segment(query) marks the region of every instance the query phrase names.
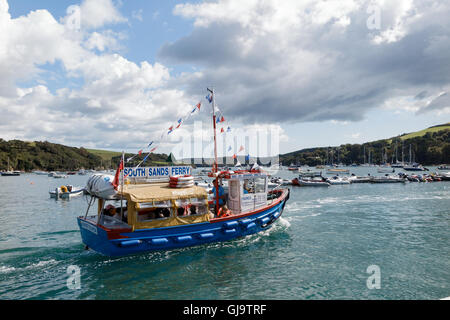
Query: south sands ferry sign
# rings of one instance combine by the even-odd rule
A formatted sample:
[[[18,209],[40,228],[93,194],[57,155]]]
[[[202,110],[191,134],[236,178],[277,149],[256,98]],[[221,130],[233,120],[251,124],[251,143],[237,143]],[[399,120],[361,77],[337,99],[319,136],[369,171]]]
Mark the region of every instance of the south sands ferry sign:
[[[165,178],[169,179],[170,176],[191,175],[192,168],[189,166],[168,166],[166,167],[152,167],[134,168],[128,167],[130,168],[124,168],[124,174],[126,177],[135,178]]]

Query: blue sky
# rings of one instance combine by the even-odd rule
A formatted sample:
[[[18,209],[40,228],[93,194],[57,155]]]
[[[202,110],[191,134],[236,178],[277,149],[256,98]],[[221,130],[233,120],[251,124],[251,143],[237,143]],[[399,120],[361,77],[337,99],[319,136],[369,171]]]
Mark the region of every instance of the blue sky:
[[[218,105],[232,127],[241,132],[275,129],[279,132],[279,152],[284,153],[308,147],[360,143],[394,136],[450,121],[450,60],[448,53],[450,42],[449,3],[435,0],[432,7],[427,1],[401,0],[391,4],[381,1],[287,1],[245,2],[233,0],[201,1],[88,0],[72,1],[0,0],[0,21],[5,31],[0,39],[0,109],[5,116],[0,122],[0,137],[5,139],[44,140],[70,145],[135,152],[150,141],[159,139],[161,133],[183,116],[200,100],[204,105],[196,120],[204,121],[201,132],[194,132],[193,119],[185,122],[182,129],[158,144],[158,152],[170,153],[182,138],[193,134],[206,143],[211,139],[209,105],[204,98],[207,86],[215,85]],[[81,29],[73,31],[67,22],[70,17],[67,8],[75,4],[81,12]],[[369,24],[372,12],[378,12],[378,24],[373,29]],[[371,4],[378,10],[367,11]]]

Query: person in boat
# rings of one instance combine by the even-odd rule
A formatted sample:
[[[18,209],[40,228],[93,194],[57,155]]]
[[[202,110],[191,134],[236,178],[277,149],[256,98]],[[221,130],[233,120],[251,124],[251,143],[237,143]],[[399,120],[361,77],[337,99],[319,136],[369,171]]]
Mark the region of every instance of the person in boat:
[[[112,217],[118,220],[120,220],[127,223],[127,207],[126,207],[122,209],[123,214],[121,217],[121,208],[116,208],[114,205],[108,204],[104,210],[104,214],[108,216]]]
[[[218,218],[219,216],[219,218],[223,217],[226,217],[231,215],[231,211],[229,209],[226,204],[219,208]]]
[[[181,207],[178,207],[177,210],[177,216],[184,216],[185,214],[185,208]]]
[[[248,194],[250,191],[250,187],[248,185],[248,180],[244,180],[243,191],[244,194]]]
[[[109,204],[109,206],[108,204],[104,210],[104,215],[112,217],[117,214],[116,209],[113,205]]]
[[[226,197],[224,189],[220,184],[218,184],[219,204],[219,206],[223,206],[225,203]],[[216,204],[216,180],[214,180],[213,183],[214,186],[210,192],[209,190],[209,193],[214,195],[214,207]]]

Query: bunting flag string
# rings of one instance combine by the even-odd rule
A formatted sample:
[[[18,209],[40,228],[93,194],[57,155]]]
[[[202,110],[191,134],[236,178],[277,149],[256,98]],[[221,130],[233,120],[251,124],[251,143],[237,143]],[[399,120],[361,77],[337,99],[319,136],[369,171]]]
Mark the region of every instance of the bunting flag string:
[[[149,152],[145,158],[141,162],[138,166],[144,162],[148,157],[150,153],[154,152],[161,143],[175,130],[181,127],[181,125],[193,115],[196,113],[200,112],[201,108],[201,100],[188,114],[181,118],[179,118],[177,122],[176,127],[173,125],[168,128],[168,130],[164,130],[161,134],[159,141],[157,142],[154,140],[149,143],[145,148],[149,148],[153,145],[154,146]],[[144,148],[141,148],[137,154],[131,157],[126,159],[127,163],[133,160],[137,156],[142,154]]]

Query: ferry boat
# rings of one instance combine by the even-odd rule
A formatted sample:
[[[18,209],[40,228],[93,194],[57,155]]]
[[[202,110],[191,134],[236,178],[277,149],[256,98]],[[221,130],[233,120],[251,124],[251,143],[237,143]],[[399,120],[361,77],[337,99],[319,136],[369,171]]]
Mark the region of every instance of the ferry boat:
[[[208,176],[214,178],[215,199],[221,199],[219,194],[221,181],[228,181],[228,193],[226,197],[226,206],[220,207],[220,201],[208,202],[208,194],[205,188],[190,183],[190,172],[186,175],[172,175],[171,172],[187,172],[176,167],[170,167],[158,171],[163,175],[168,174],[167,181],[163,182],[161,177],[155,183],[146,179],[124,179],[123,170],[121,182],[117,185],[111,176],[102,174],[94,175],[89,178],[86,190],[91,196],[85,215],[77,218],[82,240],[86,247],[108,256],[120,256],[160,250],[165,250],[226,241],[256,233],[270,228],[281,216],[289,196],[289,188],[268,189],[268,175],[260,170],[218,171],[217,150],[215,142],[215,162]],[[214,109],[214,92],[212,90],[214,137],[216,118]],[[90,216],[89,211],[97,200],[97,213]],[[153,168],[139,168],[148,173]],[[178,184],[172,181],[179,180]]]

